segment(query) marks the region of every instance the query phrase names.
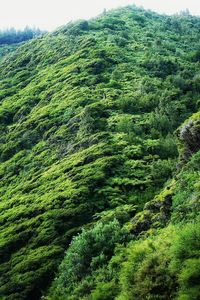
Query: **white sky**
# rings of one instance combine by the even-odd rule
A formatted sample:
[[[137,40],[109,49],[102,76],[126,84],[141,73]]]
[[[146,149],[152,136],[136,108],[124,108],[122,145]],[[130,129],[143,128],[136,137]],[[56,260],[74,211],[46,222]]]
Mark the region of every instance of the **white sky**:
[[[52,30],[59,26],[67,23],[72,20],[79,19],[88,19],[102,13],[104,8],[109,9],[130,4],[134,4],[148,8],[158,12],[163,12],[169,14],[175,13],[188,8],[193,15],[200,15],[200,0],[0,0],[0,28],[12,27],[21,28],[25,27],[26,25],[39,27],[42,29]]]

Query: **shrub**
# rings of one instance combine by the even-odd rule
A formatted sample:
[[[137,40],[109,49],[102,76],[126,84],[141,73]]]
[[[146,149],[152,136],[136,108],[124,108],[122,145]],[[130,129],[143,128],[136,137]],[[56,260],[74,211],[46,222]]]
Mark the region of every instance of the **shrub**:
[[[115,220],[105,224],[99,222],[94,228],[87,230],[83,230],[82,233],[77,236],[73,239],[71,244],[69,248],[66,252],[65,256],[60,266],[59,271],[58,278],[55,280],[53,288],[53,294],[60,295],[63,293],[67,293],[72,290],[87,276],[99,268],[103,267],[103,266],[111,257],[113,253],[116,243],[121,242],[125,239],[125,232],[121,230],[119,222]]]
[[[177,300],[196,300],[200,299],[200,284],[199,286],[200,278],[200,223],[197,219],[197,224],[189,224],[182,230],[177,238],[174,243],[171,250],[173,258],[171,264],[171,270],[173,275],[177,276],[179,285],[179,290],[177,296]]]

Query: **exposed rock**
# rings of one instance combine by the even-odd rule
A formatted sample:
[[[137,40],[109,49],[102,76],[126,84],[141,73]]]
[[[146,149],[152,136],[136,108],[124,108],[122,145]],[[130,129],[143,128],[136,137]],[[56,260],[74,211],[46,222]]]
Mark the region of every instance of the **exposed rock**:
[[[193,115],[192,118],[187,121],[178,131],[178,137],[180,141],[181,145],[181,156],[184,161],[187,161],[191,155],[195,153],[199,150],[200,150],[200,116],[198,112],[197,114]]]
[[[164,228],[170,219],[171,214],[172,198],[174,193],[173,190],[175,181],[172,181],[171,185],[165,188],[163,192],[162,192],[151,201],[146,204],[143,211],[139,213],[131,220],[132,226],[131,232],[135,235],[137,236],[153,228]]]

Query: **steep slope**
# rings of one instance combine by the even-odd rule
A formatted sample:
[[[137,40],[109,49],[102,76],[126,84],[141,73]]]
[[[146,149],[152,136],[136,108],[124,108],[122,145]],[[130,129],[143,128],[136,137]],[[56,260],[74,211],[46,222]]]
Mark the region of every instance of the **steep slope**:
[[[45,34],[47,32],[43,31],[42,32],[39,28],[35,29],[37,28],[31,29],[33,28],[26,27],[25,29],[21,30],[16,30],[13,28],[2,30],[0,30],[0,58],[1,60],[4,56],[18,48],[22,43],[37,37]]]
[[[200,126],[200,113],[195,114],[181,126],[177,133],[180,140],[180,158],[184,159],[190,148],[194,149],[177,174],[155,198],[147,203],[142,211],[131,218],[129,207],[125,206],[99,214],[97,223],[74,238],[66,253],[52,286],[45,299],[49,300],[60,299],[108,300],[157,299],[189,299],[198,300],[200,296],[200,288],[199,284],[200,276],[200,145],[199,140]],[[187,134],[184,133],[187,128]]]
[[[0,63],[0,135],[0,179],[0,212],[1,216],[0,247],[0,294],[2,299],[38,299],[53,279],[58,266],[73,236],[80,231],[81,227],[95,222],[94,215],[106,211],[112,214],[118,208],[125,211],[125,219],[133,217],[149,201],[160,191],[175,169],[178,155],[175,138],[173,134],[183,121],[198,109],[200,88],[199,71],[199,37],[200,19],[193,17],[166,17],[131,7],[110,12],[89,22],[81,21],[64,26],[53,33],[24,44]]]
[[[15,44],[13,45],[0,45],[0,59],[3,59],[4,57],[4,56],[17,49],[18,46],[20,46],[18,43],[17,45]]]

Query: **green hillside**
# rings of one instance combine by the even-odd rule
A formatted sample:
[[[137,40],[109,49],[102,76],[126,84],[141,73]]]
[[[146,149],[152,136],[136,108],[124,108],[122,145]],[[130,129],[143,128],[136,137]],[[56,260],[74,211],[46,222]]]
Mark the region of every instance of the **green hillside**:
[[[200,242],[199,227],[200,117],[198,112],[200,100],[200,18],[189,16],[165,16],[131,6],[109,12],[89,21],[78,21],[62,27],[54,32],[25,43],[0,61],[0,248],[0,299],[5,300],[57,299],[90,300],[172,299],[187,300],[200,298]]]
[[[4,59],[4,56],[15,50],[19,45],[20,44],[15,44],[13,45],[0,45],[0,61],[3,57]]]
[[[13,28],[8,29],[0,30],[0,61],[6,55],[11,52],[15,50],[25,42],[34,38],[36,38],[45,34],[47,32],[45,31],[41,31],[41,30],[37,28],[32,28],[26,27],[22,30],[17,30]]]

